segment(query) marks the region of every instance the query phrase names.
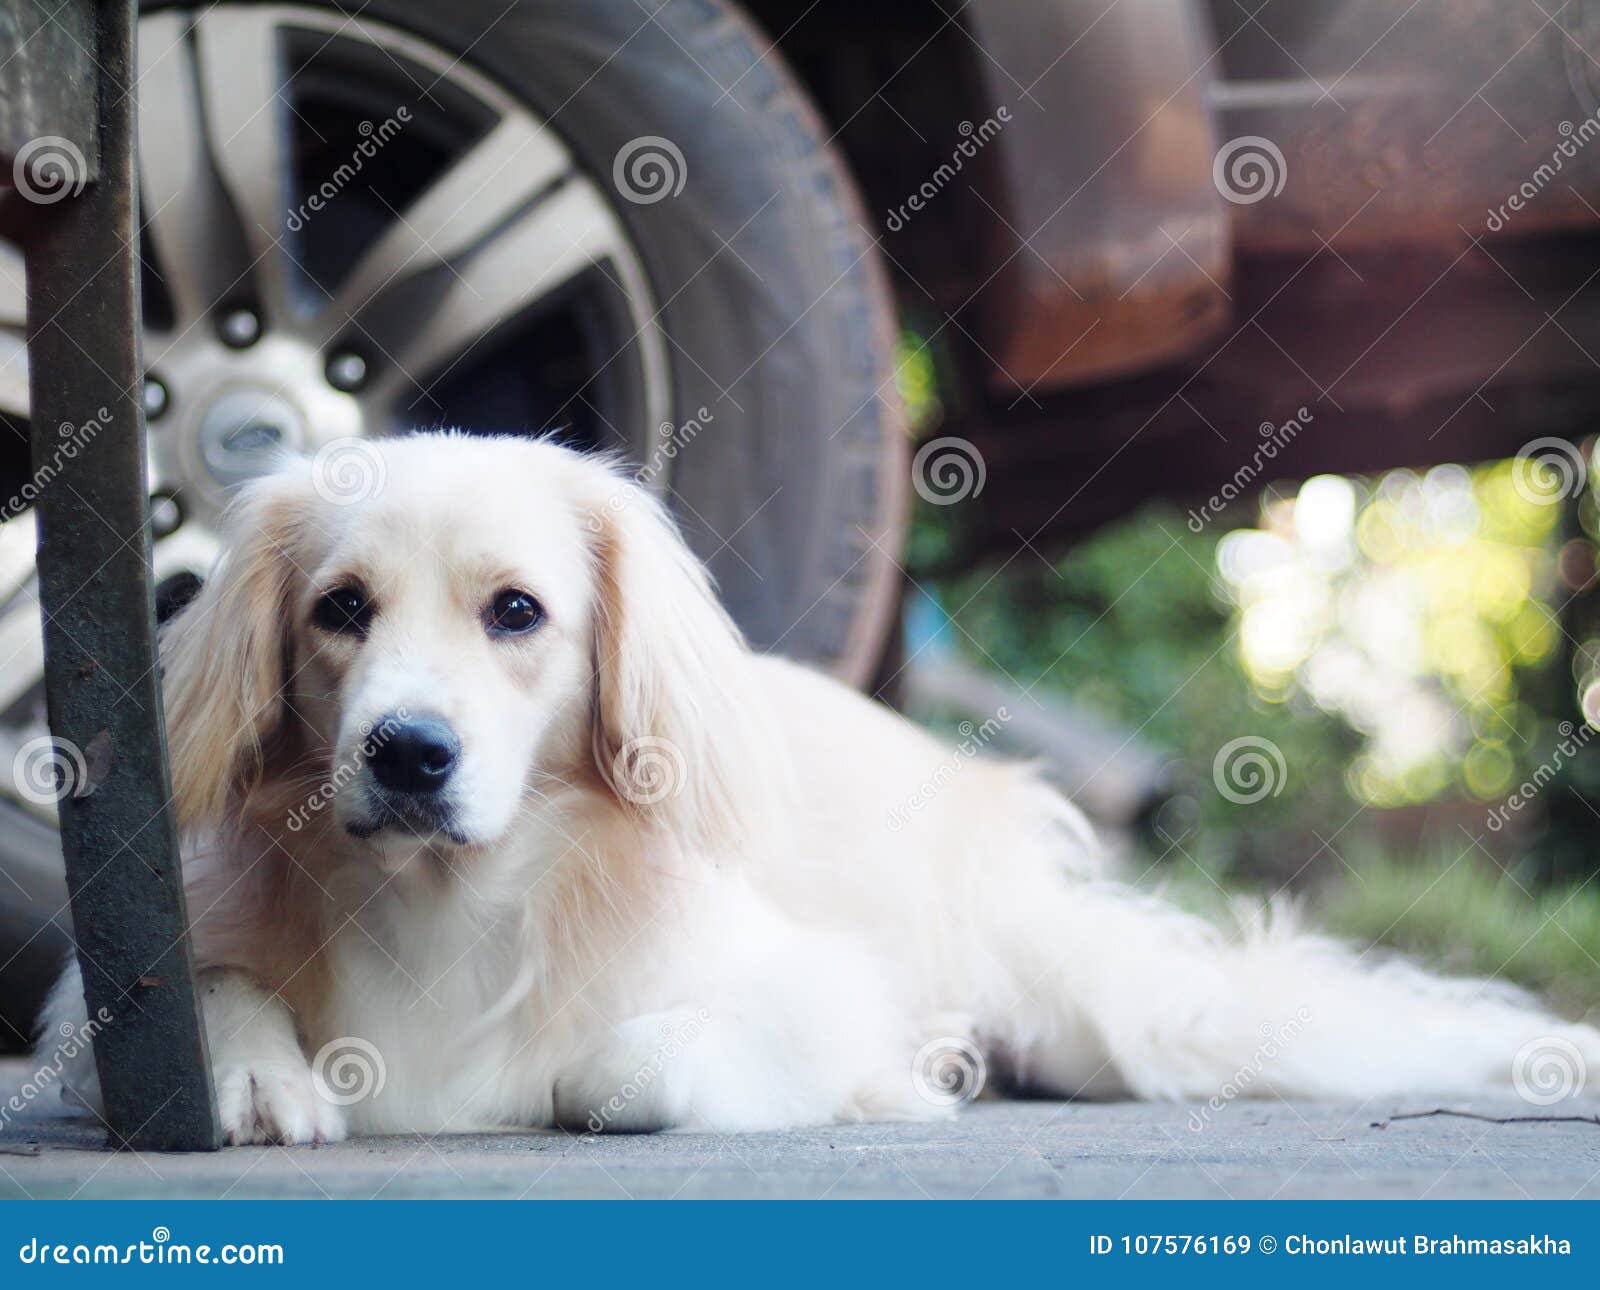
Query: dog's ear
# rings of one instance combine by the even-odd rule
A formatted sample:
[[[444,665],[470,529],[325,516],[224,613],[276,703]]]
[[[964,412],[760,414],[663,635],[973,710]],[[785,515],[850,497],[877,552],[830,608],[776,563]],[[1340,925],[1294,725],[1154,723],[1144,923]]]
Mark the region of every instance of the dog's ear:
[[[306,520],[309,490],[299,472],[287,471],[248,484],[229,511],[220,561],[194,600],[163,630],[161,644],[165,706],[177,817],[181,830],[220,823],[243,800],[262,772],[264,750],[285,733],[288,711],[284,692],[289,666],[293,550]]]
[[[593,756],[600,776],[621,803],[641,820],[693,848],[716,855],[736,848],[745,834],[745,821],[773,785],[777,741],[764,739],[764,712],[748,678],[752,660],[742,637],[716,598],[708,574],[684,542],[665,508],[635,485],[606,472],[601,483],[589,492],[585,520],[591,533],[597,572],[594,647]]]

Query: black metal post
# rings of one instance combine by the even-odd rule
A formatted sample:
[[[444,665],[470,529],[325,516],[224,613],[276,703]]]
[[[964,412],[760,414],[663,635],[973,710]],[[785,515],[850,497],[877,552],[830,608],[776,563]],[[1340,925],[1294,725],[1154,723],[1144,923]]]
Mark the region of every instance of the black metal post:
[[[27,270],[32,445],[49,718],[58,763],[65,771],[58,811],[79,956],[90,1016],[107,1018],[94,1037],[107,1121],[117,1145],[163,1150],[216,1149],[219,1137],[203,1024],[194,988],[156,659],[142,392],[135,132],[135,0],[67,0],[66,8],[7,0],[13,18],[88,28],[88,93],[96,107],[93,138],[52,137],[57,161],[35,146],[30,165],[56,165],[55,172],[18,170],[14,177]],[[73,84],[72,68],[46,68],[37,83]],[[99,162],[97,175],[73,174],[74,150]]]

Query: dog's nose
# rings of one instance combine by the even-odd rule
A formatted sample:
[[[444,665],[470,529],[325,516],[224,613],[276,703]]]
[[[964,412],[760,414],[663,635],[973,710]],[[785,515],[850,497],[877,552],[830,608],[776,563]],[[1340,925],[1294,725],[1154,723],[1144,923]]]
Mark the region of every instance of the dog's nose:
[[[459,757],[460,743],[451,726],[441,719],[432,717],[402,718],[392,715],[376,725],[367,756],[368,765],[379,784],[390,791],[417,794],[433,793],[444,786]]]

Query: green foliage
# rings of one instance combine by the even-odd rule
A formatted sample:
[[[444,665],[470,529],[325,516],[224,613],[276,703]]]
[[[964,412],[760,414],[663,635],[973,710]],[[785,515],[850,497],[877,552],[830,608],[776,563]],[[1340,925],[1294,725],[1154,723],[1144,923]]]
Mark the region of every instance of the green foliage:
[[[1318,921],[1361,945],[1384,944],[1419,953],[1455,972],[1508,979],[1540,993],[1568,1012],[1600,1015],[1600,889],[1594,882],[1540,887],[1527,878],[1498,873],[1477,855],[1446,854],[1422,863],[1401,861],[1380,853],[1357,863],[1360,879],[1336,883],[1317,907]]]
[[[1571,1011],[1600,1008],[1600,888],[1600,798],[1600,737],[1583,725],[1600,726],[1600,597],[1595,596],[1600,523],[1590,446],[1557,445],[1542,454],[1470,468],[1447,465],[1356,480],[1328,476],[1269,489],[1259,501],[1233,506],[1197,535],[1179,508],[1154,504],[1048,561],[1026,547],[1002,565],[925,584],[954,625],[946,634],[960,653],[1032,692],[1064,694],[1171,756],[1185,790],[1158,822],[1149,877],[1216,914],[1241,890],[1268,896],[1288,886],[1317,888],[1318,921],[1362,944],[1410,949],[1461,971],[1503,977],[1547,993]],[[938,348],[908,333],[901,347],[898,382],[919,440],[942,430]],[[920,509],[910,536],[910,567],[939,570],[961,549],[968,504]],[[1229,795],[1218,787],[1220,754],[1244,737],[1270,748],[1266,789]],[[1437,811],[1438,826],[1422,830],[1424,859],[1396,857],[1382,827],[1402,809]],[[1489,810],[1533,781],[1538,787],[1496,830],[1488,829]],[[1486,859],[1491,852],[1518,858],[1517,877],[1502,876]]]
[[[1125,725],[1185,766],[1193,792],[1179,818],[1165,820],[1164,845],[1224,873],[1258,850],[1307,848],[1352,828],[1357,839],[1368,829],[1367,810],[1461,799],[1495,803],[1523,782],[1581,717],[1573,684],[1600,686],[1600,646],[1564,653],[1558,568],[1594,555],[1573,554],[1562,520],[1576,511],[1530,487],[1525,463],[1501,462],[1471,470],[1443,465],[1422,475],[1400,470],[1370,481],[1323,477],[1280,489],[1195,533],[1173,507],[1153,506],[1088,539],[1050,564],[1026,549],[1003,566],[950,580],[938,593],[959,629],[954,638],[972,660],[1003,671],[1024,687],[1059,691]],[[1241,740],[1265,749],[1267,791],[1244,793],[1226,780],[1227,750]],[[1563,790],[1600,784],[1599,741],[1560,767]],[[912,551],[936,563],[952,521],[943,511],[918,524]],[[1521,821],[1564,822],[1578,796],[1544,801]],[[1550,845],[1550,872],[1581,872],[1570,844]]]
[[[941,590],[942,601],[960,625],[957,644],[974,661],[1000,669],[1022,685],[1063,692],[1137,732],[1140,739],[1170,752],[1187,768],[1197,817],[1168,828],[1167,844],[1223,871],[1250,831],[1271,830],[1309,812],[1332,819],[1346,796],[1340,778],[1357,740],[1340,721],[1299,696],[1273,700],[1258,692],[1239,663],[1237,630],[1225,590],[1214,576],[1216,536],[1192,534],[1180,512],[1154,507],[1076,547],[1049,567],[1025,551],[997,578],[983,571],[953,581]],[[1247,806],[1218,794],[1211,778],[1213,758],[1232,740],[1249,734],[1269,739],[1282,751],[1288,772],[1277,793]]]
[[[906,412],[907,422],[914,436],[937,424],[944,414],[940,399],[936,358],[928,341],[911,331],[904,331],[898,340],[896,350],[895,383]]]
[[[1498,872],[1478,852],[1439,848],[1423,858],[1398,856],[1378,848],[1357,848],[1344,853],[1350,868],[1324,875],[1313,902],[1316,925],[1361,949],[1405,951],[1449,973],[1501,979],[1539,993],[1566,1015],[1600,1020],[1600,885],[1579,883],[1541,886],[1529,876]],[[1257,905],[1273,896],[1274,889],[1220,884],[1193,866],[1181,862],[1148,871],[1143,883],[1188,909],[1227,927],[1237,907]]]

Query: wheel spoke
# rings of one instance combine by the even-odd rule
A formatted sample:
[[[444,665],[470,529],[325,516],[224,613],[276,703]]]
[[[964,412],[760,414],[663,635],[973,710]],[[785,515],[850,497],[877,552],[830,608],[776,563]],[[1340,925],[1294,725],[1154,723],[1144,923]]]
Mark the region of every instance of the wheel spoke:
[[[280,30],[273,17],[252,7],[231,6],[208,9],[197,17],[195,27],[203,117],[211,161],[236,211],[262,307],[270,319],[286,324],[293,319],[292,264],[285,244],[290,186],[289,126],[290,106],[283,92],[288,81]]]
[[[588,180],[579,178],[565,184],[501,227],[457,264],[447,264],[437,276],[439,295],[430,299],[429,307],[406,317],[378,309],[368,309],[362,329],[377,338],[393,364],[380,377],[373,394],[402,409],[418,398],[417,390],[445,364],[458,359],[495,327],[527,310],[589,268],[609,261],[617,263],[627,254],[623,232],[605,200]]]
[[[42,626],[34,566],[35,524],[30,513],[0,525],[0,711],[6,711],[32,691],[42,692],[44,669]],[[219,544],[213,532],[201,525],[187,524],[170,536],[154,542],[152,564],[157,581],[184,571],[206,577],[215,561]]]
[[[0,243],[0,414],[26,419],[29,405],[28,368],[25,340],[26,314],[26,293],[24,261],[20,251],[8,244]]]
[[[393,284],[463,255],[514,213],[571,171],[570,155],[547,128],[524,116],[511,114],[434,181],[359,259],[323,315],[325,334],[332,334],[358,316],[362,308]]]
[[[9,244],[0,243],[0,328],[14,328],[20,331],[26,325],[26,285],[24,263],[21,252]]]
[[[0,613],[0,708],[8,709],[20,699],[43,686],[44,664],[41,621],[38,603],[30,594],[16,596]]]
[[[44,667],[41,618],[34,574],[35,523],[29,513],[0,524],[0,712],[8,709],[29,691],[42,685]]]
[[[0,327],[0,413],[26,419],[29,409],[28,364],[25,343],[22,332]]]
[[[211,371],[217,338],[185,339],[219,305],[256,306],[269,330],[252,353],[218,359],[243,366],[276,345],[291,356],[289,381],[319,383],[334,342],[345,342],[368,363],[369,380],[351,382],[370,430],[419,398],[416,380],[437,379],[501,325],[561,299],[582,274],[611,280],[594,346],[620,388],[635,366],[642,397],[626,396],[651,412],[642,423],[657,426],[670,412],[666,357],[645,273],[602,186],[582,177],[559,137],[480,73],[417,40],[399,50],[478,101],[467,130],[493,112],[496,123],[486,134],[431,134],[426,146],[461,140],[456,156],[360,254],[321,309],[298,267],[294,141],[300,130],[322,125],[323,85],[337,86],[339,53],[358,38],[381,44],[382,34],[340,15],[286,17],[277,7],[231,5],[155,11],[140,18],[140,209],[152,264],[171,303],[173,326],[145,332],[146,352],[173,401],[157,435],[183,432],[228,378]],[[0,743],[33,729],[42,711],[43,657],[31,514],[0,524],[0,709],[14,719],[0,728]],[[150,465],[150,485],[183,492],[188,518],[152,547],[155,576],[209,572],[217,545],[193,496],[202,488],[173,453]],[[22,255],[0,242],[0,416],[27,417],[26,293]],[[302,82],[305,103],[293,97],[288,81],[305,30],[327,35],[329,72]],[[342,113],[345,101],[337,92],[328,100]]]
[[[199,76],[187,14],[163,13],[146,17],[140,24],[140,160],[142,211],[180,331],[205,314],[235,286],[253,258],[214,171],[201,106]]]

